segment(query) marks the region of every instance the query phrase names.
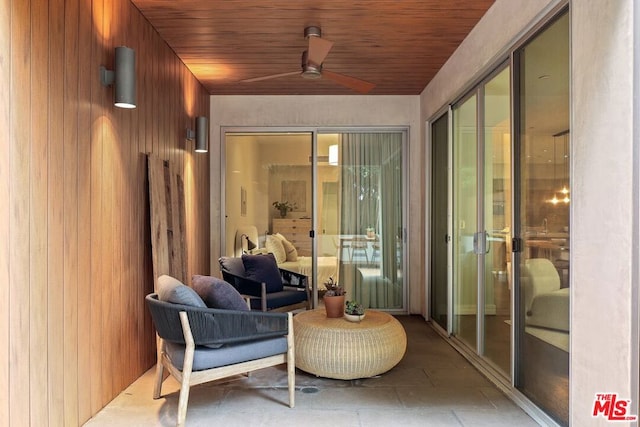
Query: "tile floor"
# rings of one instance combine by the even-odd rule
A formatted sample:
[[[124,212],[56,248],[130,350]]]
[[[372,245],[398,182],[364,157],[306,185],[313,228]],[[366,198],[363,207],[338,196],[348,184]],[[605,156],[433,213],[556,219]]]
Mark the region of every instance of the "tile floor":
[[[296,377],[296,406],[292,409],[288,407],[286,372],[282,366],[255,372],[249,377],[219,385],[205,384],[191,388],[186,426],[298,426],[367,427],[400,425],[407,426],[517,426],[522,427],[539,425],[483,376],[446,342],[419,316],[398,316],[408,335],[408,350],[401,362],[390,371],[376,378],[346,381],[320,378],[298,371]],[[175,426],[179,384],[171,377],[164,381],[163,398],[152,400],[154,370],[150,369],[93,418],[86,423],[86,427],[149,426]]]

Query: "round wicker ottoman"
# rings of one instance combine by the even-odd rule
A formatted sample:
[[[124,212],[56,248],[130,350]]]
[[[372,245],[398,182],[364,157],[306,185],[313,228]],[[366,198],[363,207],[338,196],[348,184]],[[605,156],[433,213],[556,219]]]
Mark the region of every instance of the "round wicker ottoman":
[[[386,372],[395,366],[402,358],[406,349],[406,334],[400,322],[387,313],[371,310],[366,310],[366,317],[359,323],[347,321],[343,318],[326,318],[326,311],[322,308],[296,314],[293,318],[295,345],[295,364],[297,368],[317,376],[344,380],[371,377]]]

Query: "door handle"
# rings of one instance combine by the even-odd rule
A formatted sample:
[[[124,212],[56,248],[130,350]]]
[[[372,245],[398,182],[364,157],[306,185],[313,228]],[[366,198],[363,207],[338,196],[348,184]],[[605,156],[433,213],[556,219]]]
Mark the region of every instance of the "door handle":
[[[488,254],[490,250],[490,248],[489,237],[488,232],[484,231],[484,240],[485,250],[485,254]]]
[[[485,231],[480,231],[475,233],[474,233],[473,237],[474,253],[478,255],[482,254],[486,254],[489,252],[488,237],[488,233]]]

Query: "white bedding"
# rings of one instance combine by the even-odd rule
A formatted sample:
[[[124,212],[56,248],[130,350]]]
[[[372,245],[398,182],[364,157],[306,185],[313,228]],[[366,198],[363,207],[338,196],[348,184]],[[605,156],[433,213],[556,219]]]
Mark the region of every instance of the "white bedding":
[[[322,290],[326,289],[324,284],[331,276],[337,282],[339,283],[338,272],[338,258],[333,256],[328,257],[318,257],[318,289]],[[297,261],[289,261],[278,264],[279,268],[307,275],[311,286],[312,282],[312,257],[299,256]]]

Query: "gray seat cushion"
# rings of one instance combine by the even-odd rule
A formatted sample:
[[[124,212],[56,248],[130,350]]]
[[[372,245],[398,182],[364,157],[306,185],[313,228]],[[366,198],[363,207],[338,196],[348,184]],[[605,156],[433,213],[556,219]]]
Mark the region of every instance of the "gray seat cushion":
[[[307,301],[307,294],[302,290],[283,290],[283,291],[268,293],[266,301],[268,310],[285,306],[298,304]],[[255,299],[251,301],[252,309],[257,310],[261,309],[260,301]]]
[[[199,371],[248,361],[285,353],[287,352],[287,340],[284,336],[280,337],[232,345],[225,345],[219,348],[212,348],[201,346],[196,347],[194,354],[193,371]],[[184,345],[166,342],[166,347],[167,353],[173,365],[180,370],[183,368],[185,347]]]
[[[168,275],[163,275],[158,278],[157,285],[157,289],[158,299],[161,301],[198,307],[206,308],[206,305],[197,293],[192,289],[173,277]]]
[[[225,281],[215,277],[199,275],[193,275],[192,280],[193,288],[198,294],[209,308],[249,311],[249,308],[246,302],[237,290],[230,284]]]

